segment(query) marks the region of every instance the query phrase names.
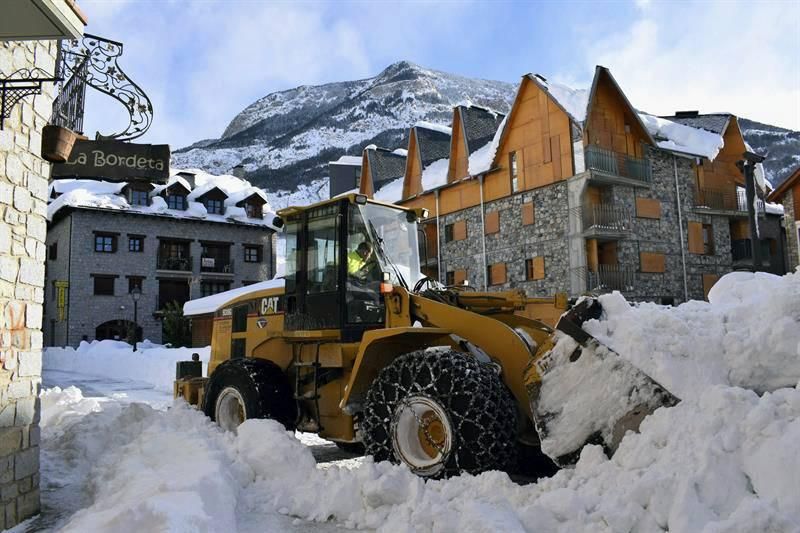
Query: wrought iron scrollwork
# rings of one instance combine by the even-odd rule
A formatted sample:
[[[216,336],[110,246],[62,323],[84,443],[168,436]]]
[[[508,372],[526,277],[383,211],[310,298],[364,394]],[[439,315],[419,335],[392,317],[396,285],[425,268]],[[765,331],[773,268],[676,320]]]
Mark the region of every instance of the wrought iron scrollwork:
[[[63,78],[77,77],[93,88],[112,97],[124,105],[128,112],[130,120],[127,128],[121,132],[108,135],[97,134],[98,139],[132,140],[141,136],[149,129],[153,118],[153,107],[149,98],[140,87],[127,76],[118,63],[118,58],[123,54],[123,44],[119,42],[86,33],[81,40],[62,41],[60,68],[62,68]],[[68,85],[69,79],[64,85]]]
[[[5,119],[10,117],[11,109],[22,99],[28,96],[41,94],[43,83],[59,81],[59,78],[50,74],[39,68],[24,68],[16,71],[5,78],[0,78],[0,130],[3,129]]]

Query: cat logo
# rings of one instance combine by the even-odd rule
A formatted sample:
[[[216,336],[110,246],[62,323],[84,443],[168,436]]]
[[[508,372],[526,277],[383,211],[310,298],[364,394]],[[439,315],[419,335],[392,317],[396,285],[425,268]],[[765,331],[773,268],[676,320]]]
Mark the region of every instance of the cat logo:
[[[259,329],[263,329],[267,324],[268,322],[266,318],[265,318],[262,317],[257,319],[256,324]]]
[[[262,298],[261,302],[260,311],[260,315],[275,314],[278,312],[278,305],[279,297],[268,297],[266,298]]]

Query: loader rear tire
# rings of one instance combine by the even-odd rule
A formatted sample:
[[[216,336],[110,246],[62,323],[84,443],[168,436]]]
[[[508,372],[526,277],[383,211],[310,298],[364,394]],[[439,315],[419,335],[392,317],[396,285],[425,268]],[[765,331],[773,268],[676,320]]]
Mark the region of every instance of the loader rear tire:
[[[516,465],[516,403],[493,366],[478,362],[474,357],[457,351],[422,351],[403,354],[382,370],[369,389],[365,403],[361,426],[367,454],[373,456],[376,461],[387,460],[408,465],[413,472],[424,477],[445,477],[465,472],[475,474],[489,470],[508,470]]]
[[[283,424],[287,430],[294,430],[296,418],[296,407],[288,381],[285,375],[277,365],[270,361],[262,359],[245,358],[228,360],[218,366],[210,377],[204,397],[204,413],[226,430],[233,430],[241,423],[249,419],[273,419]]]

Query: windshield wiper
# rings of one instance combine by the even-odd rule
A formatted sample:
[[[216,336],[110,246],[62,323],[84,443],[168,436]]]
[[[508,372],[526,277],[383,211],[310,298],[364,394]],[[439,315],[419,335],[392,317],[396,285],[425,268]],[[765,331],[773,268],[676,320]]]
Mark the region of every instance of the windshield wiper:
[[[401,285],[408,291],[409,289],[408,285],[397,267],[391,260],[386,253],[383,247],[383,240],[377,233],[372,221],[368,221],[368,227],[372,236],[372,237],[376,244],[376,249],[383,261],[391,267],[398,279]]]

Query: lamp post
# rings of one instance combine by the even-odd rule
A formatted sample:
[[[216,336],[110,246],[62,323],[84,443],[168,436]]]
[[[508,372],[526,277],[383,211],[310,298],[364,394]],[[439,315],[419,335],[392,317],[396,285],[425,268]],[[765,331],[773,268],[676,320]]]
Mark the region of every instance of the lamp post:
[[[134,316],[133,339],[133,351],[136,351],[137,338],[138,318],[138,301],[141,295],[141,288],[135,287],[130,291],[130,295],[133,301],[134,305]]]

